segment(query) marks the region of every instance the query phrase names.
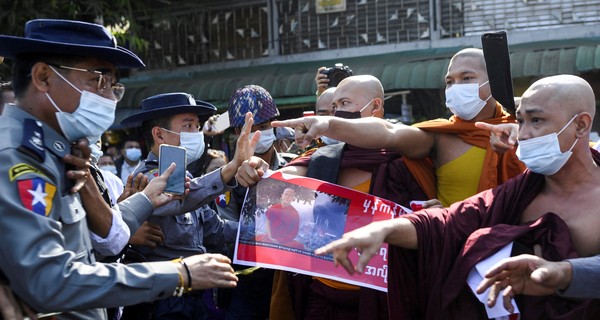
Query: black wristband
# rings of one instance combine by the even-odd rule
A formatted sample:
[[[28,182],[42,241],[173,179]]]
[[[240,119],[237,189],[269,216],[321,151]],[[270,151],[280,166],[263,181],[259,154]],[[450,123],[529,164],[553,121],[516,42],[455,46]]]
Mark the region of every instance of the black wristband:
[[[189,282],[188,285],[189,290],[192,290],[192,279],[190,271],[187,265],[183,259],[181,262],[183,265],[186,271],[186,273],[188,277]]]

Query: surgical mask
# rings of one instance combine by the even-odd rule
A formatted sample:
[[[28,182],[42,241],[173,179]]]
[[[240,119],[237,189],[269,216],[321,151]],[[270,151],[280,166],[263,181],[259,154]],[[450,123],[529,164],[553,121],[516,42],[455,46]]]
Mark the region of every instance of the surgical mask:
[[[161,129],[176,134],[180,136],[180,146],[186,149],[186,165],[200,158],[204,151],[205,147],[204,137],[203,133],[199,131],[191,132],[182,132],[178,133],[164,128]]]
[[[468,84],[454,84],[445,90],[446,100],[446,105],[454,115],[464,120],[471,120],[476,117],[486,104],[486,103],[492,96],[490,95],[484,102],[479,96],[479,88],[489,83],[489,80],[480,85],[476,83]]]
[[[569,159],[572,154],[572,150],[578,140],[578,137],[568,151],[561,152],[558,137],[565,129],[578,115],[578,114],[571,118],[567,124],[557,133],[553,133],[530,139],[524,140],[520,140],[516,152],[517,157],[533,172],[545,175],[552,175],[559,171]]]
[[[340,141],[335,139],[324,136],[322,136],[321,139],[322,140],[324,144],[329,145],[337,144],[341,142]]]
[[[77,91],[81,94],[79,104],[76,110],[72,113],[65,112],[60,109],[49,95],[45,93],[46,96],[57,111],[56,116],[57,120],[62,131],[67,140],[74,142],[81,138],[86,138],[91,139],[99,136],[109,128],[114,122],[116,106],[116,101],[102,97],[88,91],[83,91],[77,88],[52,67],[50,67],[57,75]]]
[[[267,152],[271,147],[275,141],[276,139],[275,135],[272,128],[268,129],[259,131],[261,132],[260,138],[256,146],[255,150],[255,154],[263,154]]]
[[[103,155],[103,151],[101,149],[98,145],[94,143],[89,145],[91,152],[92,163],[94,164],[97,163],[99,158]]]
[[[117,174],[117,170],[115,166],[113,165],[102,165],[104,166],[99,166],[99,169],[110,172],[116,175]]]
[[[362,117],[362,112],[372,103],[374,99],[371,99],[365,106],[358,111],[352,112],[337,110],[334,112],[334,116],[337,117],[348,119],[357,119]]]
[[[93,164],[97,163],[99,158],[103,155],[103,152],[98,144],[99,140],[100,140],[100,136],[97,136],[92,138],[88,138],[88,141],[91,153],[91,159]]]
[[[140,148],[129,148],[125,150],[125,156],[129,161],[136,162],[141,158],[142,153]]]

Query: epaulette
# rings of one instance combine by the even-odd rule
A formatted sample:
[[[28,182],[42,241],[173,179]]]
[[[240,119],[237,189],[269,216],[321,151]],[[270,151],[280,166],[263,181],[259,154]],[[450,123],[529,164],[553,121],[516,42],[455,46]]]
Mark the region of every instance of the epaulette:
[[[44,134],[41,122],[33,119],[25,119],[23,126],[23,132],[21,144],[18,149],[20,151],[36,159],[40,162],[44,162],[45,160]]]

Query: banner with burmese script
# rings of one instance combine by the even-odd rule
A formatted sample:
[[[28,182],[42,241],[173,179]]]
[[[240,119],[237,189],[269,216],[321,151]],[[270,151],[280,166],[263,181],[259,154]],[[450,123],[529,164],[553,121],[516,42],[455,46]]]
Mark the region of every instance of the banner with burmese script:
[[[248,190],[240,215],[240,221],[234,256],[234,263],[242,265],[263,267],[320,277],[387,292],[387,244],[379,250],[379,254],[373,257],[363,274],[350,275],[341,267],[335,268],[332,255],[320,256],[314,254],[314,250],[340,238],[343,234],[375,221],[387,220],[412,211],[393,202],[337,185],[315,179],[270,172],[257,184]],[[358,251],[352,251],[349,258],[356,262],[358,258]]]

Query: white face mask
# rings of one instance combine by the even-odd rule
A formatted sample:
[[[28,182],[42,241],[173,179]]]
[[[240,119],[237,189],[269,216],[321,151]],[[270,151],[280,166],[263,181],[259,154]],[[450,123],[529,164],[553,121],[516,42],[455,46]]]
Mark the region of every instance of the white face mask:
[[[454,84],[445,90],[446,100],[446,105],[454,115],[464,120],[472,120],[483,108],[491,97],[491,94],[484,102],[479,96],[479,88],[489,83],[489,80],[480,85],[476,83],[468,84]]]
[[[56,117],[63,134],[69,142],[74,142],[81,138],[87,138],[90,140],[101,135],[113,124],[115,116],[116,105],[116,101],[104,98],[96,94],[78,89],[52,67],[49,67],[62,79],[81,94],[78,108],[72,113],[68,113],[61,110],[47,93],[44,93],[57,111]]]
[[[569,159],[572,154],[572,150],[578,140],[578,137],[568,151],[561,152],[558,137],[565,129],[578,115],[578,114],[571,118],[567,124],[557,133],[553,133],[530,139],[524,140],[520,140],[516,152],[517,157],[532,171],[539,174],[548,175],[552,175],[559,171]]]
[[[164,128],[161,129],[176,134],[180,136],[180,146],[186,149],[186,165],[200,158],[203,153],[205,148],[204,137],[203,133],[199,131],[191,132],[182,132],[178,133]]]
[[[255,154],[263,154],[267,152],[271,147],[276,139],[276,137],[274,133],[272,128],[268,129],[259,131],[261,132],[260,138],[256,146],[255,150]],[[251,135],[249,136],[252,136],[252,132]]]
[[[117,170],[115,166],[113,165],[102,165],[104,166],[99,166],[99,169],[107,171],[112,173],[116,175],[117,174]]]

